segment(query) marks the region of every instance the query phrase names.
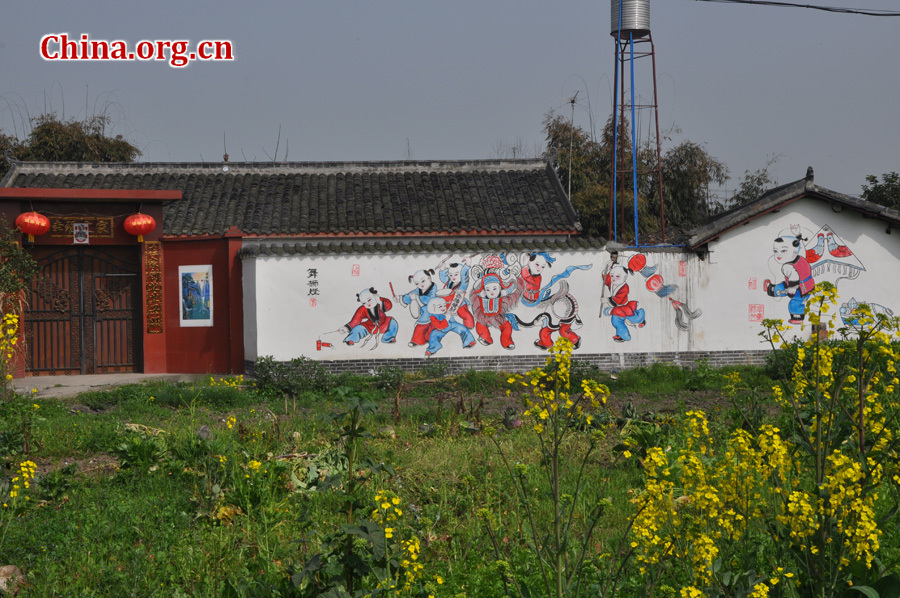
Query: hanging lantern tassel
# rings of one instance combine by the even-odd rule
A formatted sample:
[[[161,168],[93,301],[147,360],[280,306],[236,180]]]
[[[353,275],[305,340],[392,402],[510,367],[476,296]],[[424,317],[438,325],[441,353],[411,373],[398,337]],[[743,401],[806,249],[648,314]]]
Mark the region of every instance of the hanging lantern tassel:
[[[154,218],[146,214],[138,213],[127,217],[125,221],[125,228],[128,233],[136,236],[139,243],[143,243],[143,235],[151,233],[155,229],[156,223]]]
[[[15,223],[17,228],[23,233],[28,235],[28,241],[32,243],[34,242],[35,235],[42,235],[49,231],[50,226],[50,222],[48,218],[42,214],[33,211],[20,214],[17,218]]]

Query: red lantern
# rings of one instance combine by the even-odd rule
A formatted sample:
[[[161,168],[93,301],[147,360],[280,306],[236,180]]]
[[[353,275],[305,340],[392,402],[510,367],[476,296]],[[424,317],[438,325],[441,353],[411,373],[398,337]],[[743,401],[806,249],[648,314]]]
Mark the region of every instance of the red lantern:
[[[23,233],[27,234],[29,242],[34,242],[34,236],[44,234],[49,231],[50,225],[49,219],[40,213],[32,212],[23,213],[18,216],[15,223],[17,228]]]
[[[138,242],[143,242],[143,235],[151,233],[155,229],[156,223],[154,218],[146,214],[138,213],[128,216],[126,219],[124,225],[127,232],[138,237]]]
[[[628,269],[637,272],[641,271],[646,265],[647,261],[645,256],[641,253],[637,253],[629,259],[628,265]]]
[[[647,279],[646,284],[646,288],[652,292],[656,292],[663,287],[664,283],[663,279],[660,275],[656,274]]]

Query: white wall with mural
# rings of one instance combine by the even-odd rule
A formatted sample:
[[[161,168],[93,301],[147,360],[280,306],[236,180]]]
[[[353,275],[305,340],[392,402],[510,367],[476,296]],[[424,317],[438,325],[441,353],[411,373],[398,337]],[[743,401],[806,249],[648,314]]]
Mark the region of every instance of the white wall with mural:
[[[245,358],[250,359],[270,355],[281,361],[301,356],[328,360],[502,355],[512,353],[541,354],[560,336],[570,339],[581,353],[688,351],[697,349],[692,332],[705,315],[695,301],[700,264],[698,257],[678,251],[623,251],[614,261],[606,251],[547,252],[537,246],[533,251],[514,253],[336,255],[244,258]]]
[[[708,350],[756,349],[767,348],[757,336],[763,319],[783,319],[797,337],[808,338],[813,332],[801,316],[809,293],[816,283],[830,281],[837,286],[840,310],[833,316],[851,321],[857,303],[867,302],[877,312],[900,315],[900,245],[897,231],[890,233],[886,222],[872,218],[865,218],[853,210],[836,208],[825,202],[808,199],[802,199],[721,235],[719,239],[709,243],[710,252],[701,271],[698,292],[703,299],[704,321],[696,330],[696,343]]]
[[[245,351],[247,359],[270,355],[281,361],[301,356],[326,360],[542,354],[560,335],[576,345],[576,354],[767,350],[759,335],[764,318],[781,318],[800,338],[812,335],[801,314],[813,284],[826,280],[836,284],[840,298],[839,316],[851,321],[856,303],[867,302],[878,312],[900,314],[900,241],[881,220],[864,218],[851,209],[836,211],[826,202],[802,199],[722,234],[703,256],[678,249],[623,250],[619,256],[603,251],[545,251],[538,246],[525,253],[317,255],[244,258]]]

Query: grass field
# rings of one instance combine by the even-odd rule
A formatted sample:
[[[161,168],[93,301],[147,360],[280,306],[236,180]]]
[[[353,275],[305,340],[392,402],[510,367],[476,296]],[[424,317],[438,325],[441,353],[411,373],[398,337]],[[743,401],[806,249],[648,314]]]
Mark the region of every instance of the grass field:
[[[553,501],[546,501],[552,483],[539,473],[547,455],[524,412],[519,390],[507,397],[507,375],[472,371],[456,377],[429,370],[414,376],[385,371],[371,377],[327,377],[318,372],[307,383],[274,385],[270,376],[265,390],[241,378],[209,379],[192,384],[131,385],[59,400],[16,399],[5,402],[0,451],[5,464],[0,493],[8,498],[0,517],[0,565],[16,565],[27,578],[20,596],[310,596],[309,560],[323,553],[321,575],[339,564],[347,523],[376,515],[382,503],[403,512],[388,523],[388,545],[417,541],[415,584],[390,595],[503,596],[514,578],[530,588],[543,588],[533,544],[543,542],[529,527],[530,517],[545,523],[554,520]],[[636,517],[632,498],[644,487],[647,448],[679,444],[678,426],[689,410],[702,409],[708,414],[712,437],[722,438],[745,424],[748,395],[768,397],[773,382],[761,368],[720,371],[704,366],[691,370],[659,365],[610,376],[576,361],[572,366],[573,387],[584,378],[609,386],[607,406],[588,427],[572,430],[562,445],[562,486],[575,487],[580,471],[582,490],[569,508],[573,537],[586,529],[594,508],[602,503],[605,510],[592,534],[587,559],[595,580],[616,571],[603,563],[631,558],[627,535]],[[691,583],[690,575],[675,567],[651,589],[635,560],[619,571],[615,596],[677,596],[676,590]],[[36,475],[16,497],[9,496],[20,464],[27,460],[36,464]],[[350,433],[347,399],[370,401],[374,412],[360,415],[357,431]],[[744,384],[741,396],[728,398],[726,373],[739,373]],[[367,542],[360,533],[349,542],[362,552],[385,545],[384,531],[379,540]],[[882,538],[882,553],[897,554],[896,532],[890,527]],[[598,444],[582,469],[565,457],[583,454],[592,441]],[[769,403],[760,417],[776,419],[779,412]],[[355,595],[377,595],[372,584]]]

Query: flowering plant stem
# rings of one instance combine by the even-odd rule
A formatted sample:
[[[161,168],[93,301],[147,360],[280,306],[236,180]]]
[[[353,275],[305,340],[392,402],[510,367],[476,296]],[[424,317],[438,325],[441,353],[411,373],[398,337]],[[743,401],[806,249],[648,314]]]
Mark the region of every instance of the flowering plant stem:
[[[524,414],[536,434],[541,455],[540,470],[548,489],[550,520],[543,528],[533,507],[533,493],[529,491],[532,481],[528,466],[518,463],[513,467],[495,429],[486,429],[514,485],[517,502],[524,512],[529,536],[527,543],[536,558],[545,596],[558,598],[581,595],[584,565],[593,534],[609,503],[607,499],[597,500],[582,517],[576,511],[580,501],[584,502],[586,466],[604,435],[603,429],[592,429],[593,420],[604,407],[609,390],[593,381],[584,381],[581,393],[571,393],[570,371],[572,344],[562,337],[552,348],[545,367],[533,370],[524,376],[512,376],[510,383],[519,383],[528,390],[523,400]],[[490,514],[481,513],[486,522],[486,529],[498,562],[505,563]],[[518,579],[504,570],[503,582],[508,595],[512,587],[519,596],[531,595]],[[587,442],[587,447],[583,450],[573,484],[566,481],[569,464],[577,461],[570,457],[578,445]],[[574,523],[582,521],[581,533],[575,534]]]

